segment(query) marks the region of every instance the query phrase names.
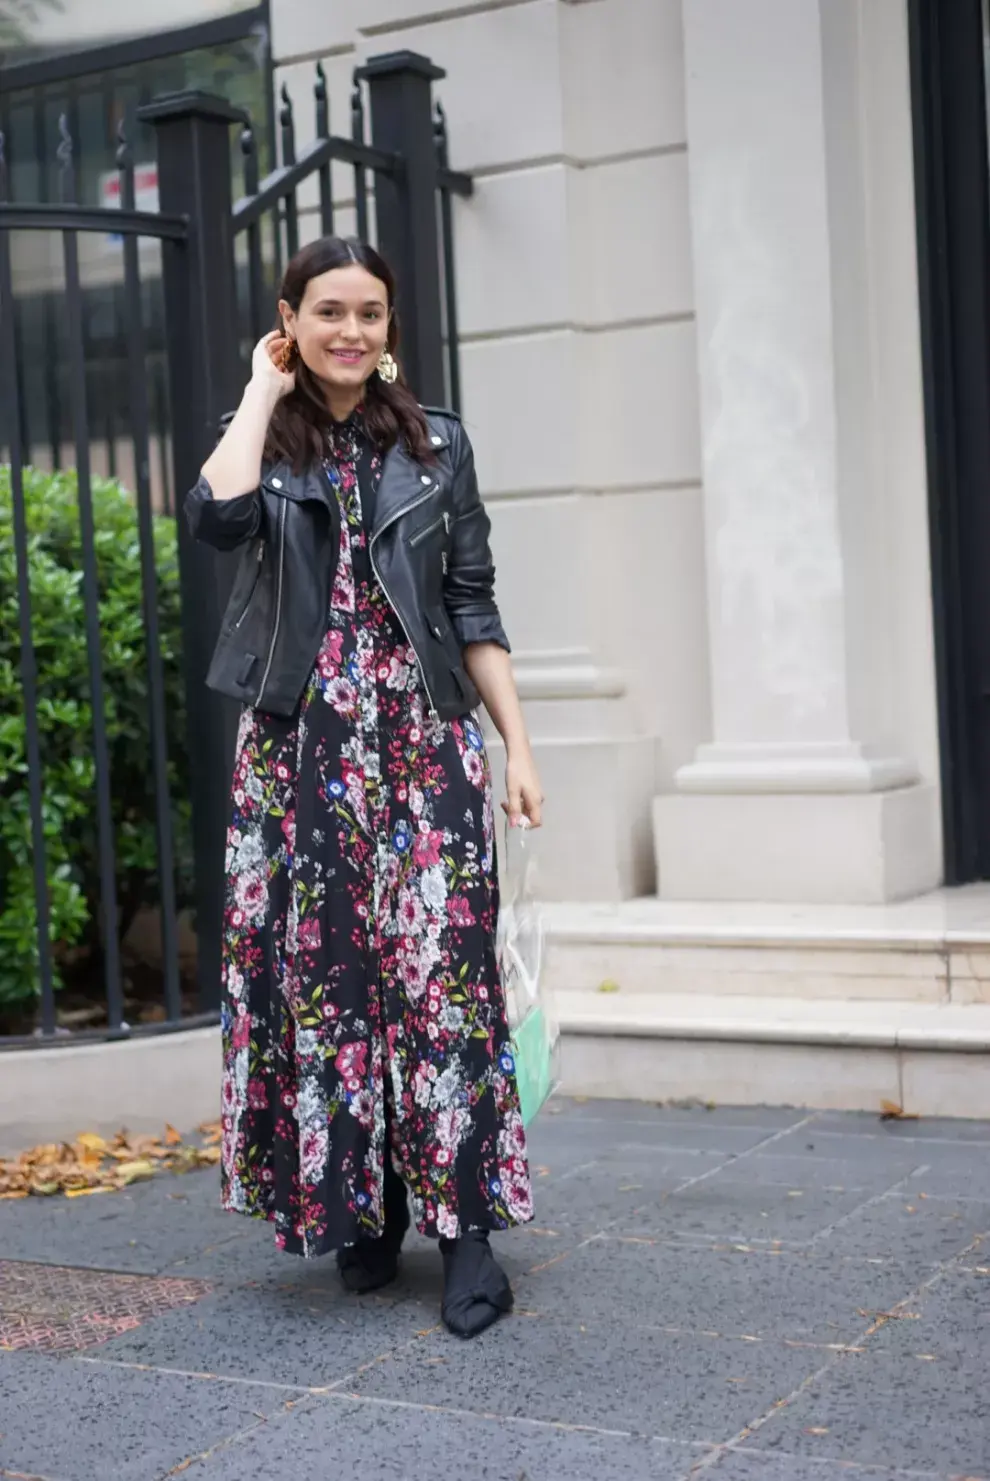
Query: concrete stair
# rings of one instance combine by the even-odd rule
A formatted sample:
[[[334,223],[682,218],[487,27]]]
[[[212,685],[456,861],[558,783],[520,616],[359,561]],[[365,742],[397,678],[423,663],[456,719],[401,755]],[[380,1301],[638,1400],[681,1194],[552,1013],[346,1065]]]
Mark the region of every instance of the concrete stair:
[[[779,1104],[880,1111],[884,1102],[916,1115],[990,1116],[990,887],[978,886],[884,907],[808,907],[638,901],[618,905],[548,904],[548,977],[562,1029],[564,1084],[568,1092],[593,1096],[638,1096],[648,1100],[694,1099],[725,1104]]]

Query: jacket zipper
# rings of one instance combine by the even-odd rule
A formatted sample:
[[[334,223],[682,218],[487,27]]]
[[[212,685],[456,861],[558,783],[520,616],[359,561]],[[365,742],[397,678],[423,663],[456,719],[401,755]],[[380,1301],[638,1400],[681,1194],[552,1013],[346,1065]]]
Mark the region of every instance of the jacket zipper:
[[[399,519],[412,511],[431,497],[438,485],[434,485],[415,500],[396,511],[373,535],[369,544],[369,555],[373,571],[398,621],[415,656],[430,709],[430,717],[437,722],[439,718],[426,676],[425,667],[407,631],[393,599],[387,588],[375,559],[374,546],[381,534]]]
[[[444,514],[439,517],[432,523],[409,538],[407,542],[410,549],[415,549],[426,540],[437,530],[442,527],[446,530],[448,516]]]
[[[284,563],[284,531],[287,501],[283,498],[279,514],[278,539],[278,566],[276,590],[276,606],[273,632],[266,665],[255,704],[260,705],[272,666],[280,623],[281,613]]]
[[[233,626],[235,631],[239,629],[245,619],[257,588],[261,572],[261,565],[263,561],[265,550],[264,540],[259,542],[256,559],[257,565],[252,584],[241,613]]]

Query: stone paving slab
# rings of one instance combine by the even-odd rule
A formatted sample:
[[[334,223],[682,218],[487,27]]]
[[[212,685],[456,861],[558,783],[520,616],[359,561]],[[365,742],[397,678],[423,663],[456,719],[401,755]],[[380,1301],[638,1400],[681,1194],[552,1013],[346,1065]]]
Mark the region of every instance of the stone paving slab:
[[[548,1314],[565,1310],[575,1322],[616,1322],[688,1331],[713,1331],[738,1340],[771,1338],[822,1345],[853,1343],[870,1323],[862,1309],[889,1309],[917,1284],[911,1272],[893,1263],[875,1267],[863,1262],[844,1261],[819,1252],[809,1256],[787,1252],[718,1250],[606,1238],[587,1243],[564,1260],[516,1281],[518,1298]]]
[[[407,1242],[401,1278],[389,1292],[358,1301],[340,1289],[332,1258],[308,1262],[276,1252],[270,1226],[221,1212],[216,1169],[141,1184],[118,1195],[0,1203],[0,1259],[48,1263],[55,1304],[87,1286],[79,1272],[116,1271],[137,1282],[201,1282],[189,1307],[143,1315],[139,1327],[75,1354],[0,1353],[0,1476],[40,1477],[42,1481],[166,1481],[172,1474],[215,1481],[267,1481],[283,1474],[366,1476],[369,1481],[432,1481],[444,1474],[498,1481],[877,1481],[990,1481],[985,1377],[990,1296],[990,1126],[948,1122],[881,1123],[879,1117],[558,1101],[538,1122],[531,1140],[537,1199],[536,1225],[495,1240],[517,1290],[517,1312],[473,1344],[458,1343],[437,1323],[442,1273],[435,1245],[415,1235]]]
[[[870,1350],[866,1354],[841,1356],[787,1408],[769,1420],[760,1433],[760,1448],[773,1451],[774,1447],[809,1460],[825,1459],[888,1467],[892,1461],[904,1469],[924,1469],[955,1477],[985,1476],[990,1470],[990,1427],[987,1423],[985,1367],[963,1375],[943,1366]]]
[[[155,1481],[185,1459],[230,1435],[258,1427],[266,1415],[279,1411],[291,1395],[285,1391],[235,1385],[208,1384],[188,1376],[113,1367],[97,1361],[24,1353],[0,1355],[0,1476],[21,1472],[50,1481]]]
[[[364,1396],[427,1405],[442,1395],[442,1404],[453,1408],[647,1435],[682,1442],[710,1442],[738,1432],[754,1413],[763,1414],[820,1366],[821,1354],[774,1343],[739,1344],[697,1334],[661,1335],[652,1327],[568,1322],[565,1318],[518,1316],[493,1328],[484,1343],[451,1346],[446,1333],[436,1330],[367,1370],[344,1391]]]
[[[922,1472],[882,1467],[851,1467],[845,1463],[818,1459],[814,1461],[791,1455],[768,1456],[744,1450],[733,1449],[726,1451],[704,1475],[712,1481],[941,1481],[943,1473],[926,1470]]]
[[[246,1475],[281,1477],[289,1454],[295,1473],[323,1477],[331,1466],[335,1477],[367,1477],[371,1481],[408,1481],[445,1476],[498,1481],[646,1481],[682,1481],[693,1461],[709,1453],[707,1449],[615,1434],[594,1433],[473,1414],[335,1396],[268,1424],[264,1429],[190,1467],[187,1481],[242,1481]]]

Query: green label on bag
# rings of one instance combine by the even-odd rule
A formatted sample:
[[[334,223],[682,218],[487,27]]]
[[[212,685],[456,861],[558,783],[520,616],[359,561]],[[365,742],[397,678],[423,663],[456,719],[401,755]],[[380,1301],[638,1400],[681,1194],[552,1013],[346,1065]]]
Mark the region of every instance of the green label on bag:
[[[528,1127],[548,1097],[552,1088],[552,1055],[545,1017],[542,1009],[535,1005],[512,1034],[515,1069],[523,1122]]]

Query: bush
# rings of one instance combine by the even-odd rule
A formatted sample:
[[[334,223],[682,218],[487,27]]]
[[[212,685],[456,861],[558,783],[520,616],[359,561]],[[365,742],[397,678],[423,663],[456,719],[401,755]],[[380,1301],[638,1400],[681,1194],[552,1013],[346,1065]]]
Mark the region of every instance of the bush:
[[[91,702],[88,673],[77,484],[74,472],[49,474],[28,468],[24,471],[33,643],[37,666],[43,778],[43,808],[52,941],[58,986],[64,985],[70,962],[96,980],[99,995],[104,933],[100,899]],[[156,834],[137,512],[131,496],[115,482],[93,479],[106,728],[110,755],[118,901],[117,931],[123,938],[138,908],[157,899]],[[39,992],[38,961],[24,706],[20,670],[20,634],[9,468],[0,468],[0,1014],[30,1015]],[[185,751],[185,699],[180,668],[180,605],[175,520],[157,516],[154,525],[170,780],[180,905],[191,895],[187,759]]]

